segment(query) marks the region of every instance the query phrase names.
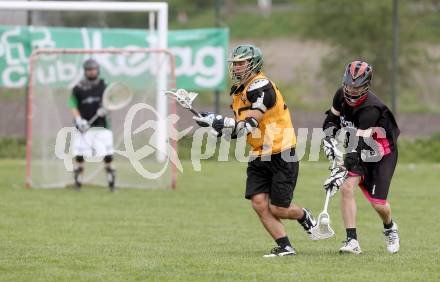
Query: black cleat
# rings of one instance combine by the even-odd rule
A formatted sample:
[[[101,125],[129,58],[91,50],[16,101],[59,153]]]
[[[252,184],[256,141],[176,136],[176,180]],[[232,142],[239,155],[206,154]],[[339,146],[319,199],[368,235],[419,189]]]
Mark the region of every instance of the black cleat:
[[[275,257],[280,256],[292,256],[296,255],[296,251],[292,246],[288,246],[282,247],[278,246],[274,248],[273,248],[270,253],[263,256],[265,258]]]
[[[312,239],[312,227],[316,226],[317,223],[316,222],[313,216],[309,210],[305,208],[303,208],[304,213],[305,211],[306,217],[304,221],[300,223],[306,232],[308,237],[311,239]]]

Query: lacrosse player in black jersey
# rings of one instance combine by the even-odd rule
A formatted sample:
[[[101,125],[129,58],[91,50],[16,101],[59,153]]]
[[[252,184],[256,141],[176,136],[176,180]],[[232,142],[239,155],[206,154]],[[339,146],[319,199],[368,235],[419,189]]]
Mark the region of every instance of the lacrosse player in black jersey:
[[[324,148],[327,158],[333,160],[339,153],[335,136],[339,129],[343,128],[346,135],[346,151],[343,165],[332,170],[331,176],[324,184],[324,189],[329,189],[333,195],[340,187],[341,193],[341,211],[346,230],[347,240],[340,249],[340,253],[349,253],[360,254],[361,250],[356,231],[356,218],[355,187],[358,185],[383,222],[385,238],[388,252],[395,253],[399,251],[400,243],[397,224],[392,220],[391,211],[387,198],[392,177],[396,166],[398,153],[397,148],[397,141],[400,131],[392,113],[388,108],[370,89],[373,70],[368,63],[361,61],[354,61],[347,65],[343,78],[342,87],[337,90],[334,96],[332,106],[327,112],[323,127],[327,135],[324,140]]]

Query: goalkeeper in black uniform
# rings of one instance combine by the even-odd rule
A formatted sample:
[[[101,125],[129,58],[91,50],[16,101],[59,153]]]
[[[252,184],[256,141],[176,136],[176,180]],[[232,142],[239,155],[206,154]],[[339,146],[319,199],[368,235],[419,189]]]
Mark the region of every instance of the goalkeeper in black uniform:
[[[324,188],[330,189],[332,196],[341,186],[341,211],[347,234],[347,240],[340,249],[340,253],[351,253],[358,254],[362,252],[358,241],[356,229],[356,218],[355,187],[358,185],[383,222],[385,239],[388,252],[395,253],[399,251],[400,243],[397,224],[392,220],[390,207],[387,198],[391,181],[397,162],[397,141],[400,131],[392,113],[384,103],[375,95],[370,90],[373,69],[367,62],[355,61],[347,65],[343,79],[342,87],[337,90],[333,100],[332,106],[328,111],[323,127],[327,135],[324,141],[324,150],[328,158],[332,161],[339,154],[335,139],[336,131],[342,127],[346,133],[346,152],[343,166],[334,168],[330,177],[324,184]]]
[[[75,125],[78,130],[73,139],[73,149],[75,157],[74,179],[76,188],[79,189],[82,183],[82,177],[84,169],[84,157],[103,157],[104,162],[107,175],[108,184],[111,191],[115,190],[115,170],[112,166],[113,155],[114,151],[113,146],[113,134],[108,128],[108,123],[106,117],[106,111],[102,107],[102,99],[106,86],[104,80],[99,78],[99,64],[93,59],[88,59],[83,63],[84,73],[84,77],[73,89],[69,101],[69,106],[74,117]],[[97,115],[96,119],[90,123],[93,118]]]

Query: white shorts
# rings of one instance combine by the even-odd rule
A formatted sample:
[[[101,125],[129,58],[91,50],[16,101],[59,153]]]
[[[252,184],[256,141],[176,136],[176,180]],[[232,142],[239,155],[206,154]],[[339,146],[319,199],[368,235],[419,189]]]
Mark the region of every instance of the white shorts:
[[[113,155],[114,151],[113,144],[113,136],[112,132],[108,129],[102,128],[90,128],[89,130],[81,134],[77,129],[73,137],[73,141],[72,145],[73,152],[75,156],[94,157],[103,157],[107,155]]]

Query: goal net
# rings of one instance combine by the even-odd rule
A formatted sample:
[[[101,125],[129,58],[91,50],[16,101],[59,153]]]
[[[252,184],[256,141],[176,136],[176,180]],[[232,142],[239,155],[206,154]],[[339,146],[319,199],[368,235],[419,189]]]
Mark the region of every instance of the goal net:
[[[115,152],[113,156],[116,170],[116,187],[152,188],[173,187],[175,180],[175,169],[170,157],[176,150],[175,142],[167,136],[172,125],[167,118],[175,109],[172,101],[168,101],[163,94],[165,90],[174,87],[174,58],[168,50],[150,49],[103,49],[99,50],[69,49],[49,49],[35,51],[30,59],[27,119],[27,149],[26,182],[28,186],[40,188],[63,187],[73,184],[73,166],[74,160],[73,139],[83,137],[74,126],[71,110],[67,105],[74,86],[84,77],[83,62],[91,57],[99,63],[99,75],[107,85],[118,83],[129,89],[132,95],[129,104],[120,109],[108,111],[106,119],[113,134],[113,143]],[[85,157],[83,181],[84,185],[107,185],[107,181],[102,158],[95,155],[92,149],[92,154]]]

